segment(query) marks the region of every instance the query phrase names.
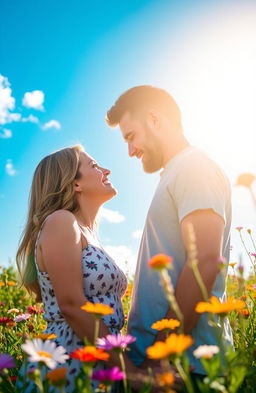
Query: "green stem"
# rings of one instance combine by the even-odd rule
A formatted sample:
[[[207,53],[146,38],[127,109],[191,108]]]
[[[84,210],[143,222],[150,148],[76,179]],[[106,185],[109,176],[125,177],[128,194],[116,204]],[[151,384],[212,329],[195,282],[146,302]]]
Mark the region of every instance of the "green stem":
[[[252,242],[255,252],[256,252],[256,245],[252,236],[250,232],[249,234],[250,238]]]
[[[94,341],[94,345],[96,345],[97,340],[99,333],[100,321],[98,317],[96,317],[95,322],[95,326]]]
[[[179,358],[177,356],[174,361],[174,363],[180,375],[184,382],[187,389],[188,393],[194,393],[194,389],[189,375],[186,374],[182,366]]]
[[[244,241],[241,234],[241,231],[239,231],[239,235],[244,248],[251,262],[253,267],[254,267],[254,264],[250,254],[249,251],[248,251]]]
[[[204,301],[208,301],[208,299],[209,299],[207,290],[202,279],[202,277],[198,268],[198,264],[197,260],[193,260],[192,262],[191,260],[191,267],[193,271],[195,278],[200,289],[203,297]]]
[[[165,269],[164,269],[160,271],[161,283],[162,286],[165,292],[167,299],[177,318],[181,323],[180,329],[182,330],[183,328],[184,318],[182,313],[176,300],[174,293],[173,285],[172,285],[170,277],[167,270]]]
[[[127,393],[128,393],[127,381],[126,374],[125,364],[123,355],[121,351],[119,352],[119,356],[122,372],[123,370],[124,376],[123,382],[124,386],[124,392]]]

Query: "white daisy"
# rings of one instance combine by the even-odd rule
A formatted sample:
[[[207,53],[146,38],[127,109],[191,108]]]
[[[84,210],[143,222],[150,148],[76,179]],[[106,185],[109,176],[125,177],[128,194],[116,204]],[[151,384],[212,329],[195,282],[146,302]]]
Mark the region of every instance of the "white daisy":
[[[48,368],[52,369],[56,367],[57,363],[64,363],[70,357],[66,353],[66,349],[61,346],[57,347],[55,343],[49,340],[44,341],[40,339],[35,339],[31,340],[27,340],[25,344],[21,345],[23,351],[29,355],[29,362],[41,362],[45,363]]]
[[[214,345],[202,345],[197,348],[197,349],[193,351],[194,356],[197,358],[212,358],[212,356],[218,353],[219,353],[219,347]]]

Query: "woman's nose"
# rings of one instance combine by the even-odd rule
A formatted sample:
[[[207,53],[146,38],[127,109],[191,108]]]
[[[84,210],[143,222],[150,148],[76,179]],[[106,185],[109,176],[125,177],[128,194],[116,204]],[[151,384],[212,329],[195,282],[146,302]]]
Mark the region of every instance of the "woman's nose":
[[[108,176],[111,172],[109,169],[105,168],[101,168],[103,173],[104,173],[105,176]]]

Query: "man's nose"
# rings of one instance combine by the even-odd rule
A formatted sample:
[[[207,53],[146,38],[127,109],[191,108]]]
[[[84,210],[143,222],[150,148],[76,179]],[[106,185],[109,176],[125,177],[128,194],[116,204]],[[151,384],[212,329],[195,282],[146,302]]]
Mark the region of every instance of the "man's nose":
[[[130,143],[128,143],[128,153],[130,157],[133,157],[134,156],[136,152],[136,148]]]

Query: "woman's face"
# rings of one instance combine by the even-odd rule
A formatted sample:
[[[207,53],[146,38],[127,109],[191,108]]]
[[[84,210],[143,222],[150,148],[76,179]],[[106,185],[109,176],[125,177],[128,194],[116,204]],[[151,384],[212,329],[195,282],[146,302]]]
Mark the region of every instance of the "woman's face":
[[[107,177],[112,173],[108,169],[100,167],[98,163],[90,156],[86,152],[81,152],[80,157],[79,178],[75,180],[75,191],[83,195],[87,198],[94,198],[94,200],[99,200],[100,202],[104,202],[110,199],[117,194],[117,190],[113,186]]]

